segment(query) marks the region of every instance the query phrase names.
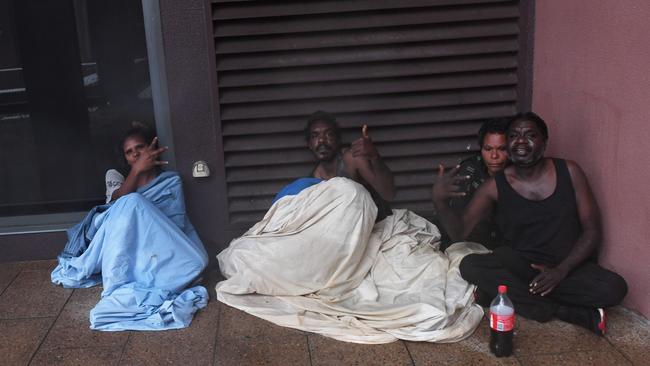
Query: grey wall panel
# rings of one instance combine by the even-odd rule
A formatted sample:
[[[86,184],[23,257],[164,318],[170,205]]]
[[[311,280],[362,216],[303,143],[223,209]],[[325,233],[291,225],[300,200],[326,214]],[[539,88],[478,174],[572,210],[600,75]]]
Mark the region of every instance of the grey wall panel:
[[[434,215],[430,197],[437,164],[454,165],[477,151],[476,132],[484,119],[514,115],[522,106],[522,68],[529,68],[519,51],[523,46],[520,14],[523,7],[518,1],[467,0],[383,1],[273,1],[212,1],[212,10],[218,113],[217,127],[222,138],[223,170],[226,188],[226,204],[223,208],[232,232],[246,228],[261,218],[278,190],[291,180],[308,175],[315,166],[302,135],[306,117],[316,110],[326,110],[336,115],[343,129],[343,140],[348,143],[359,137],[362,124],[369,124],[370,134],[384,159],[394,173],[398,192],[392,206],[409,208],[426,216]]]
[[[227,20],[215,20],[215,37],[224,37],[262,35],[286,33],[311,32],[321,32],[335,30],[354,30],[368,28],[382,28],[400,26],[412,26],[426,24],[436,24],[466,21],[472,22],[493,19],[517,18],[519,13],[516,2],[507,1],[503,4],[496,4],[456,5],[444,7],[420,7],[408,9],[388,9],[380,10],[374,9],[349,12],[297,14],[292,16],[243,18]],[[320,1],[310,1],[306,6],[313,6]],[[333,4],[332,8],[336,8],[339,4]],[[392,3],[401,2],[396,0]]]

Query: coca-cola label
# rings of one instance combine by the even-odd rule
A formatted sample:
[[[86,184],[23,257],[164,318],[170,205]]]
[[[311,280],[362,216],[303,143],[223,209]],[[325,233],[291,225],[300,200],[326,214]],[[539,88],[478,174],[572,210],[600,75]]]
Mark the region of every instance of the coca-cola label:
[[[498,315],[490,312],[490,326],[494,331],[504,332],[511,331],[514,327],[515,318],[514,314],[510,315]]]

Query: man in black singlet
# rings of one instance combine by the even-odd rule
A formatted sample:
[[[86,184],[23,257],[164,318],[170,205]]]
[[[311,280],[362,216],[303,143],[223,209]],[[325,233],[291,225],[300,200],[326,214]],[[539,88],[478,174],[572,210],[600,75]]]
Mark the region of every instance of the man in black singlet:
[[[439,179],[433,190],[434,202],[444,226],[453,240],[465,239],[476,224],[497,206],[497,222],[508,245],[494,249],[493,253],[467,255],[460,264],[461,275],[469,282],[478,286],[477,301],[485,307],[496,294],[498,285],[508,285],[508,293],[520,315],[543,322],[555,317],[585,327],[601,336],[605,331],[605,319],[604,308],[618,304],[627,293],[627,285],[621,276],[596,264],[597,249],[602,237],[599,210],[584,173],[574,161],[543,157],[548,137],[547,124],[538,116],[531,112],[515,116],[509,123],[507,137],[507,151],[512,164],[480,186],[460,219],[452,213],[445,202],[451,197],[462,195],[457,186],[467,177],[455,176],[457,169],[446,175],[439,171]]]
[[[346,177],[352,179],[365,186],[371,194],[374,201],[378,207],[377,222],[392,214],[387,201],[394,199],[395,191],[392,173],[382,160],[373,144],[368,132],[368,127],[364,125],[362,131],[362,136],[351,144],[350,148],[341,149],[341,131],[333,115],[318,110],[310,116],[305,131],[305,137],[308,145],[318,162],[312,173],[313,177],[320,178],[326,180],[335,177]]]

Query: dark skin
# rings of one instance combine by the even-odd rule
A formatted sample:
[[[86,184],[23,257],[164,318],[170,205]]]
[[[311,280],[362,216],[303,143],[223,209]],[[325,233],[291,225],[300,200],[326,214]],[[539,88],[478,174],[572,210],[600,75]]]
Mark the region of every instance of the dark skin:
[[[337,155],[341,153],[347,175],[356,181],[361,183],[365,182],[374,188],[387,202],[394,198],[395,190],[392,173],[382,160],[372,142],[366,125],[363,126],[361,137],[353,142],[349,149],[341,149],[334,127],[325,121],[316,121],[311,127],[308,146],[318,161],[318,164],[314,171],[314,176],[326,180],[337,176]]]
[[[506,142],[506,138],[505,134],[499,133],[489,133],[484,136],[481,148],[481,154],[484,164],[489,176],[493,176],[504,169],[508,162]]]
[[[555,191],[557,179],[553,160],[543,157],[547,142],[534,122],[524,120],[513,123],[508,132],[507,138],[508,152],[512,164],[503,171],[508,182],[516,192],[528,200],[539,201],[548,197]],[[530,292],[544,296],[550,294],[561,281],[575,268],[589,257],[599,247],[602,237],[599,208],[583,171],[574,161],[566,161],[575,192],[579,220],[582,227],[582,232],[569,254],[561,263],[554,267],[536,263],[530,265],[540,273],[530,282]],[[444,167],[440,166],[438,180],[433,190],[434,204],[440,215],[443,224],[454,241],[462,240],[467,237],[475,225],[492,211],[497,202],[498,195],[495,179],[491,178],[479,187],[461,218],[455,216],[445,203],[449,197],[461,195],[457,183],[466,178],[455,176],[459,168],[452,169],[449,174],[444,175]]]
[[[507,148],[507,141],[505,133],[489,133],[484,136],[481,148],[481,155],[489,176],[491,177],[504,169],[508,163]],[[446,177],[444,171],[445,167],[439,164],[438,183],[433,188],[433,197],[439,197],[441,201],[446,201],[452,198],[465,196],[467,192],[464,192],[462,183],[472,178],[469,176],[458,176],[458,172],[462,166],[459,165],[452,169]]]
[[[124,157],[131,168],[130,172],[121,186],[118,190],[114,191],[111,197],[111,202],[119,198],[130,193],[137,191],[137,189],[149,183],[158,175],[161,166],[167,165],[168,161],[162,161],[158,160],[161,154],[168,149],[167,147],[157,148],[158,138],[156,137],[149,143],[145,141],[141,136],[135,135],[125,139],[123,146]]]

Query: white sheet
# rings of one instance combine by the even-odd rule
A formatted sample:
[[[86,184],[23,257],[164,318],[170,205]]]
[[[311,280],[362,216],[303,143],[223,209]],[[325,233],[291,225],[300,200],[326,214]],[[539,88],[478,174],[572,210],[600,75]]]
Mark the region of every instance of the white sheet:
[[[458,269],[459,262],[467,254],[488,251],[477,243],[455,243],[444,253],[439,251],[440,233],[433,224],[407,210],[395,210],[393,215],[375,224],[376,208],[368,192],[360,184],[345,178],[334,178],[305,189],[297,195],[284,197],[274,204],[262,220],[217,256],[222,273],[228,279],[216,285],[218,300],[229,305],[279,325],[317,333],[343,341],[362,343],[386,343],[401,339],[417,341],[448,342],[458,341],[472,334],[483,314],[482,307],[473,304],[472,294],[474,287],[461,278]]]

